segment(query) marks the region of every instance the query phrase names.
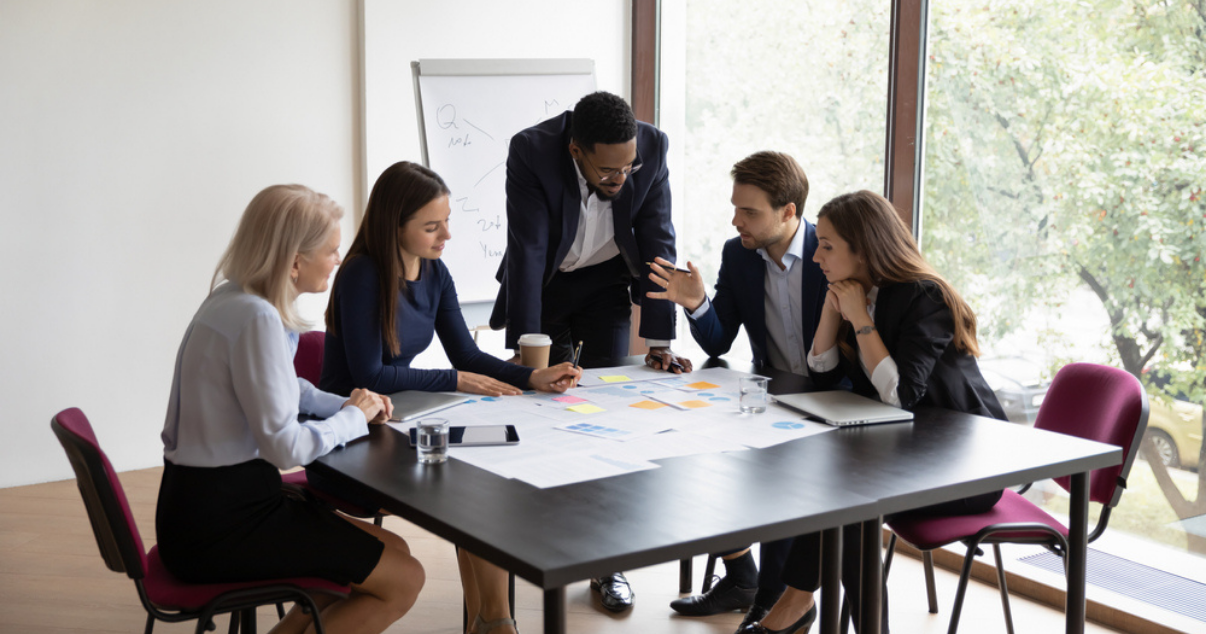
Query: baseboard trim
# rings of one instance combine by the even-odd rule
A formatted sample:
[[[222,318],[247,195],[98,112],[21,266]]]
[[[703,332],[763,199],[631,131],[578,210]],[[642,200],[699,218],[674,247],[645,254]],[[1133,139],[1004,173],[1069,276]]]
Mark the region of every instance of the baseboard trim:
[[[1149,620],[1107,604],[1088,599],[1086,603],[1086,617],[1089,621],[1124,632],[1139,634],[1189,634],[1182,630]],[[1053,586],[1015,571],[1006,569],[1006,582],[1010,594],[1024,597],[1062,611],[1066,601],[1066,588]],[[963,562],[963,554],[939,548],[932,552],[934,564],[957,575],[961,573]],[[973,563],[971,577],[994,588],[998,587],[996,569],[994,565],[978,558]],[[921,560],[921,551],[901,540],[897,540],[895,552]],[[884,546],[886,547],[891,535],[890,529],[884,528]],[[953,596],[946,599],[947,611],[953,600]]]

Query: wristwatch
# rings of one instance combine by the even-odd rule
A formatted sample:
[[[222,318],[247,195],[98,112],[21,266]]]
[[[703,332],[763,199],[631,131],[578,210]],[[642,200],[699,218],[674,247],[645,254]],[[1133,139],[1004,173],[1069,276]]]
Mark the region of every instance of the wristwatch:
[[[857,335],[862,335],[869,334],[877,329],[872,325],[868,325],[860,328],[855,331]]]

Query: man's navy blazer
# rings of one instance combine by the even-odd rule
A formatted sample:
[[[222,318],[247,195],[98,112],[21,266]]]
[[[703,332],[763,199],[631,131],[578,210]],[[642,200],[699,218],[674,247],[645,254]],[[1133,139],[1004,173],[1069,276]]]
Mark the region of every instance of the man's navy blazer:
[[[722,254],[722,261],[711,309],[697,320],[689,320],[691,331],[699,345],[713,358],[727,353],[741,326],[744,325],[750,341],[756,366],[769,364],[765,308],[765,288],[766,262],[757,251],[743,247],[739,238],[734,238],[725,243]],[[819,266],[812,259],[818,244],[814,226],[802,217],[799,231],[804,231],[804,245],[801,305],[805,356],[809,351],[824,304],[828,286]]]
[[[570,149],[572,112],[568,112],[526,129],[511,138],[506,166],[506,185],[508,228],[507,248],[496,277],[501,285],[490,321],[492,329],[507,328],[506,347],[516,348],[519,335],[541,331],[542,291],[556,273],[574,241],[580,217],[582,199]],[[629,292],[633,302],[642,305],[640,336],[650,339],[674,339],[675,312],[671,301],[646,299],[645,292],[661,290],[648,279],[646,263],[659,256],[676,262],[675,235],[671,219],[671,198],[666,161],[668,140],[665,134],[649,124],[637,122],[637,161],[643,168],[629,176],[612,204],[615,241],[633,279]]]

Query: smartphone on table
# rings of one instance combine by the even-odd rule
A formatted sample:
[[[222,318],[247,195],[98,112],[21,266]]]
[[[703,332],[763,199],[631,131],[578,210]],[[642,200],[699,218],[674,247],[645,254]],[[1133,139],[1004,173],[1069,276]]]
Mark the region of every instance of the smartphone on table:
[[[480,425],[476,426],[449,426],[449,446],[481,446],[518,444],[519,440],[518,434],[514,425]],[[409,432],[411,447],[417,446],[417,429],[411,428]]]

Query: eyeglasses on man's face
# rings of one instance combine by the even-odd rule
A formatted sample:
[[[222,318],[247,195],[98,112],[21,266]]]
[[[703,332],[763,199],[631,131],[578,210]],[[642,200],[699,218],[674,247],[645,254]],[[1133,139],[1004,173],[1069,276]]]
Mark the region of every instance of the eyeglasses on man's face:
[[[639,171],[642,166],[639,156],[632,164],[619,168],[599,169],[590,160],[587,152],[582,152],[583,158],[597,174],[601,183],[608,183],[617,181]]]

